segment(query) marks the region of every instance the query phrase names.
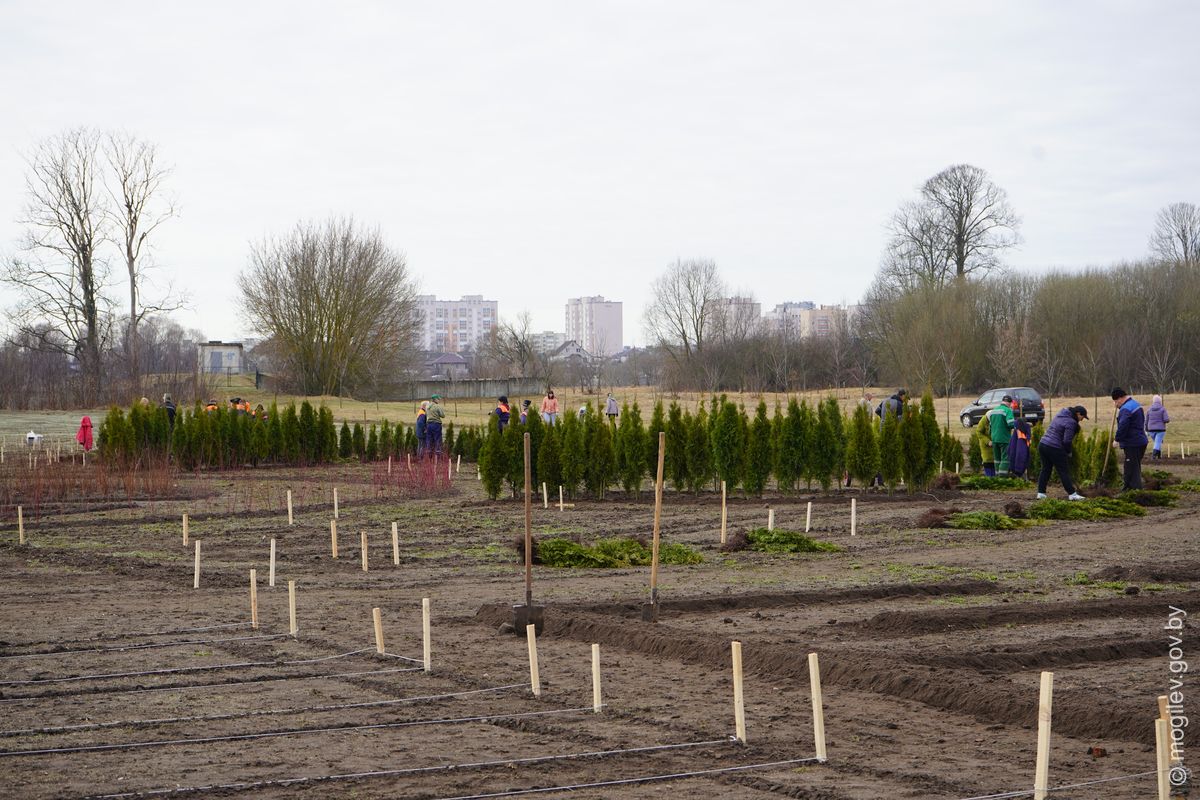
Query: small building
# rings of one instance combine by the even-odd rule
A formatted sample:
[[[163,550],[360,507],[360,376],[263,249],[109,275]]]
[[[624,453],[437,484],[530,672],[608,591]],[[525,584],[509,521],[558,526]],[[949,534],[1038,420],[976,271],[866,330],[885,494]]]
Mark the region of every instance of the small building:
[[[426,372],[431,379],[438,380],[458,380],[467,378],[469,374],[469,363],[464,357],[456,353],[443,353],[437,357],[425,362]]]
[[[198,367],[200,372],[206,373],[229,374],[240,374],[243,370],[245,362],[242,342],[227,343],[216,340],[212,340],[198,345]]]

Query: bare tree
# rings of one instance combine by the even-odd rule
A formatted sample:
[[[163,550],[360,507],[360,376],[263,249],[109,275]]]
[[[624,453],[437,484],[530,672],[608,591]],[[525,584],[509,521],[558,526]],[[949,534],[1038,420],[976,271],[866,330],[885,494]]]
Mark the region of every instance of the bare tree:
[[[162,298],[147,302],[142,295],[147,279],[147,240],[160,225],[175,215],[174,205],[165,196],[164,184],[171,171],[159,164],[155,146],[124,133],[109,133],[105,139],[104,150],[110,171],[108,190],[112,202],[108,209],[125,265],[129,282],[129,317],[125,343],[131,378],[136,387],[140,377],[138,354],[138,327],[147,314],[179,309],[183,304],[172,299],[169,288]]]
[[[493,357],[499,362],[517,370],[520,377],[534,376],[539,362],[538,356],[533,345],[532,330],[532,319],[529,311],[524,311],[517,315],[516,322],[502,322],[488,342]]]
[[[333,394],[368,386],[380,369],[393,374],[406,368],[415,338],[415,292],[403,254],[389,248],[377,229],[361,230],[350,217],[318,223],[299,224],[284,240],[265,240],[251,250],[251,266],[238,277],[243,313],[254,328],[272,339],[273,348],[299,389],[306,394]]]
[[[79,127],[40,142],[28,157],[27,202],[21,221],[27,228],[23,247],[28,257],[15,259],[5,266],[3,279],[18,289],[23,301],[13,318],[18,333],[41,340],[45,346],[65,352],[77,360],[84,378],[83,401],[94,402],[100,391],[101,352],[109,331],[109,318],[102,292],[107,270],[97,252],[106,234],[106,212],[98,159],[100,136],[96,132]]]
[[[1154,230],[1150,239],[1150,251],[1162,260],[1193,267],[1200,266],[1200,206],[1187,202],[1176,202],[1158,211]]]
[[[943,287],[955,272],[951,256],[952,246],[939,209],[927,202],[909,202],[902,205],[894,215],[890,223],[890,238],[883,260],[881,275],[890,284],[899,289],[911,289],[923,286]]]
[[[680,365],[690,368],[694,357],[703,353],[713,316],[717,313],[717,301],[725,294],[715,261],[707,259],[676,260],[653,284],[651,302],[645,313],[645,324],[651,340],[663,348]]]

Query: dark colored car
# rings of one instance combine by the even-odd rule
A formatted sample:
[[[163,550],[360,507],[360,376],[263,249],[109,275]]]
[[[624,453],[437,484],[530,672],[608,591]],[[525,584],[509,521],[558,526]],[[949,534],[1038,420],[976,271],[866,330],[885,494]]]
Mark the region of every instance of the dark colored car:
[[[1027,387],[1010,387],[989,390],[980,395],[976,400],[963,408],[960,412],[960,420],[966,428],[975,427],[986,413],[997,406],[1005,395],[1009,395],[1020,400],[1020,415],[1033,426],[1044,421],[1045,413],[1044,405],[1040,396],[1034,389]]]

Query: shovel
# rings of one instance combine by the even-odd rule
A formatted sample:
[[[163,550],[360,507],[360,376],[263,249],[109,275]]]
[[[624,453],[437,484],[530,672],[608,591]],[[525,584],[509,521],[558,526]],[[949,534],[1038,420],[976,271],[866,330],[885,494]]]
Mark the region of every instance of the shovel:
[[[1105,455],[1101,472],[1097,477],[1096,482],[1097,487],[1106,485],[1106,478],[1107,466],[1113,447],[1113,437],[1115,434],[1115,428],[1119,412],[1119,410],[1115,410],[1110,427],[1110,433],[1106,444]]]
[[[661,509],[662,505],[665,444],[665,432],[659,431],[657,472],[655,488],[655,505],[652,550],[651,577],[650,585],[651,591],[651,597],[650,602],[642,605],[642,621],[658,622],[659,606],[657,583],[659,556]]]
[[[530,439],[529,433],[525,433],[523,442],[524,456],[524,486],[525,536],[524,543],[525,565],[525,603],[513,605],[513,619],[514,633],[524,637],[528,625],[534,625],[536,634],[541,635],[544,624],[544,607],[532,605],[532,546],[531,523],[531,472]]]

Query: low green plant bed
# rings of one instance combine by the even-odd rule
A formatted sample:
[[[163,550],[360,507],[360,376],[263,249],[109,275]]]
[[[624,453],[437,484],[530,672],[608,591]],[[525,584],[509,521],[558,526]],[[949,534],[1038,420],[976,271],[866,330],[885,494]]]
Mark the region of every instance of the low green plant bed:
[[[754,550],[771,553],[835,552],[840,552],[842,548],[832,543],[817,540],[799,532],[783,529],[769,530],[765,528],[756,528],[746,533],[748,547]]]
[[[1175,505],[1178,497],[1175,493],[1167,490],[1160,490],[1141,489],[1126,491],[1119,495],[1119,499],[1128,501],[1140,506],[1147,507],[1151,506],[1158,507],[1171,507]]]
[[[1188,492],[1200,492],[1200,480],[1194,479],[1184,481],[1174,486],[1176,489]]]
[[[1163,485],[1171,485],[1179,483],[1179,478],[1173,473],[1166,470],[1156,469],[1148,469],[1142,471],[1142,476],[1144,480],[1152,480],[1160,482]]]
[[[1035,519],[1072,520],[1092,520],[1136,516],[1144,516],[1145,512],[1140,506],[1123,499],[1101,497],[1078,501],[1070,501],[1055,499],[1040,500],[1031,504],[1028,509],[1028,516]]]
[[[1010,476],[967,475],[962,477],[959,483],[959,488],[966,490],[1024,490],[1029,488],[1030,483],[1023,478]]]
[[[1004,514],[992,511],[977,511],[953,514],[945,521],[948,527],[959,529],[974,530],[1011,530],[1021,527],[1022,523]]]
[[[631,538],[600,539],[591,547],[564,538],[552,538],[538,541],[535,548],[535,562],[547,566],[581,568],[619,568],[650,565],[652,556],[651,548],[639,540]],[[703,562],[702,554],[680,543],[660,543],[659,560],[661,564],[694,564]]]

